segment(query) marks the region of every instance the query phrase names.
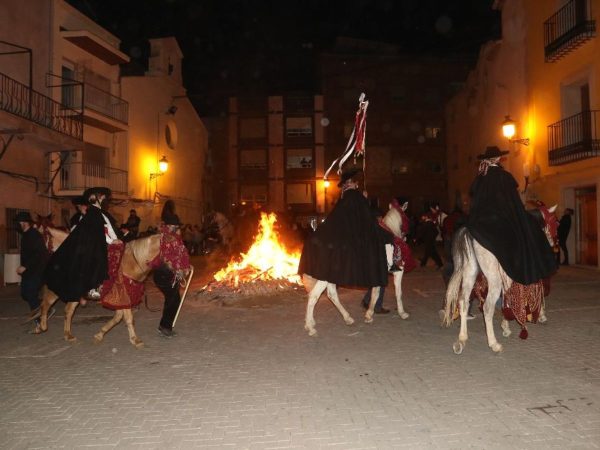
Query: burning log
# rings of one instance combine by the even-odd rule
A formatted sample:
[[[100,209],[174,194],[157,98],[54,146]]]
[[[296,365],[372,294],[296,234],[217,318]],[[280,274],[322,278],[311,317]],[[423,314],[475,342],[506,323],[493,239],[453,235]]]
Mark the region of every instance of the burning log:
[[[296,289],[302,286],[300,277],[296,274],[300,256],[300,252],[289,252],[281,242],[274,228],[277,215],[261,213],[261,217],[258,231],[253,243],[247,253],[242,253],[239,258],[232,259],[226,268],[219,270],[214,276],[214,280],[202,288],[198,293],[216,298],[226,296],[250,296],[274,294],[285,290]]]

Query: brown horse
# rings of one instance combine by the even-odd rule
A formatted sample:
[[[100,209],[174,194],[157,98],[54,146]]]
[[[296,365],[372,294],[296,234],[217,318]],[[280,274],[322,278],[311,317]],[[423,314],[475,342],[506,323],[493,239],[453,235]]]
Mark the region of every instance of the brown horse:
[[[126,277],[134,282],[141,283],[146,279],[157,261],[171,265],[172,263],[163,253],[161,243],[162,233],[131,241],[126,244],[118,270],[119,275],[112,288],[123,290],[123,277]],[[131,304],[125,304],[115,310],[114,316],[94,337],[95,344],[102,342],[104,335],[124,318],[129,334],[129,341],[138,349],[143,347],[143,342],[136,334]],[[39,332],[45,332],[48,328],[47,314],[51,306],[58,300],[58,296],[45,285],[42,289],[43,298],[42,299]],[[79,302],[67,302],[65,306],[64,335],[65,340],[73,343],[76,339],[71,332],[72,319]],[[176,271],[177,279],[183,279],[190,268]],[[171,240],[176,245],[184,246],[179,238],[179,241]],[[52,229],[51,233],[56,234],[56,230]]]

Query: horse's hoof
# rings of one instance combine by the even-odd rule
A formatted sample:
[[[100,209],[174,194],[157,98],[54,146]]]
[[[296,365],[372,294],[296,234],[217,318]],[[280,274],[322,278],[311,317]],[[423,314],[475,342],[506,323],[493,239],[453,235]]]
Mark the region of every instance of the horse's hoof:
[[[500,353],[503,351],[503,347],[500,343],[496,343],[490,346],[491,350],[496,353]]]
[[[309,329],[307,330],[310,337],[316,337],[317,335],[317,330],[315,329]]]
[[[371,324],[373,321],[373,316],[365,315],[365,317],[364,322],[368,324]]]
[[[136,349],[140,349],[144,347],[144,344],[142,340],[136,337],[135,339],[129,340]]]
[[[349,317],[344,319],[344,320],[346,324],[347,325],[351,325],[355,323],[354,319],[353,318],[349,316]]]
[[[73,343],[78,339],[76,337],[69,333],[70,334],[65,334],[64,337],[65,341]]]
[[[459,341],[458,341],[453,344],[453,350],[455,354],[459,355],[463,352],[465,344]]]
[[[94,338],[94,344],[99,344],[103,342],[104,335],[102,333],[98,333],[96,334],[95,334],[93,338]]]
[[[546,324],[547,322],[547,317],[544,315],[543,315],[539,317],[538,322],[541,324]]]
[[[408,319],[411,316],[408,313],[404,312],[400,313],[399,314],[400,318],[404,320]]]
[[[503,336],[507,338],[512,334],[511,330],[507,330],[509,329],[505,330],[504,330],[502,334],[503,334]]]

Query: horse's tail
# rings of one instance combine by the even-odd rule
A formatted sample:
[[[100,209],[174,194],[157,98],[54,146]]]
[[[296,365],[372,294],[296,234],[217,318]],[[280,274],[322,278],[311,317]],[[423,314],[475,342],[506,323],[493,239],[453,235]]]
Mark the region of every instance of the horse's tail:
[[[474,250],[472,242],[472,238],[466,227],[462,227],[456,233],[453,239],[452,246],[452,254],[454,266],[454,271],[451,277],[446,290],[444,317],[441,324],[448,327],[452,323],[455,310],[456,310],[461,292],[463,275],[465,269],[468,261],[475,258]]]

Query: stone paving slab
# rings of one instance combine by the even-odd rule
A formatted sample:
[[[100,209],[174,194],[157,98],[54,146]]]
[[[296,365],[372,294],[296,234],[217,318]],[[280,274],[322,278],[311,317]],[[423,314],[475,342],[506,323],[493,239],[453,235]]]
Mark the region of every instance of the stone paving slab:
[[[459,328],[440,328],[437,314],[444,289],[439,271],[420,269],[404,277],[404,303],[411,316],[406,322],[394,314],[376,315],[374,324],[364,324],[359,303],[363,292],[340,289],[340,298],[357,322],[348,327],[324,296],[316,307],[318,337],[311,339],[303,329],[306,296],[296,292],[235,302],[209,302],[193,293],[200,285],[194,284],[177,325],[178,338],[162,339],[155,331],[160,315],[143,307],[135,314],[137,331],[147,346],[137,351],[128,343],[126,328],[121,324],[108,334],[102,345],[93,345],[92,336],[112,314],[93,303],[76,311],[73,331],[79,341],[70,345],[62,339],[62,305],[45,335],[31,336],[21,321],[26,310],[15,285],[0,289],[0,448],[21,449],[43,448],[246,449],[565,449],[600,449],[600,273],[576,268],[560,268],[548,300],[548,325],[530,325],[529,339],[522,341],[513,322],[513,337],[502,338],[497,320],[494,328],[506,351],[496,356],[487,346],[481,315],[469,323],[469,341],[462,355],[451,352]],[[149,287],[149,305],[156,308],[161,305],[156,289]],[[393,306],[392,290],[388,287],[384,304]]]

